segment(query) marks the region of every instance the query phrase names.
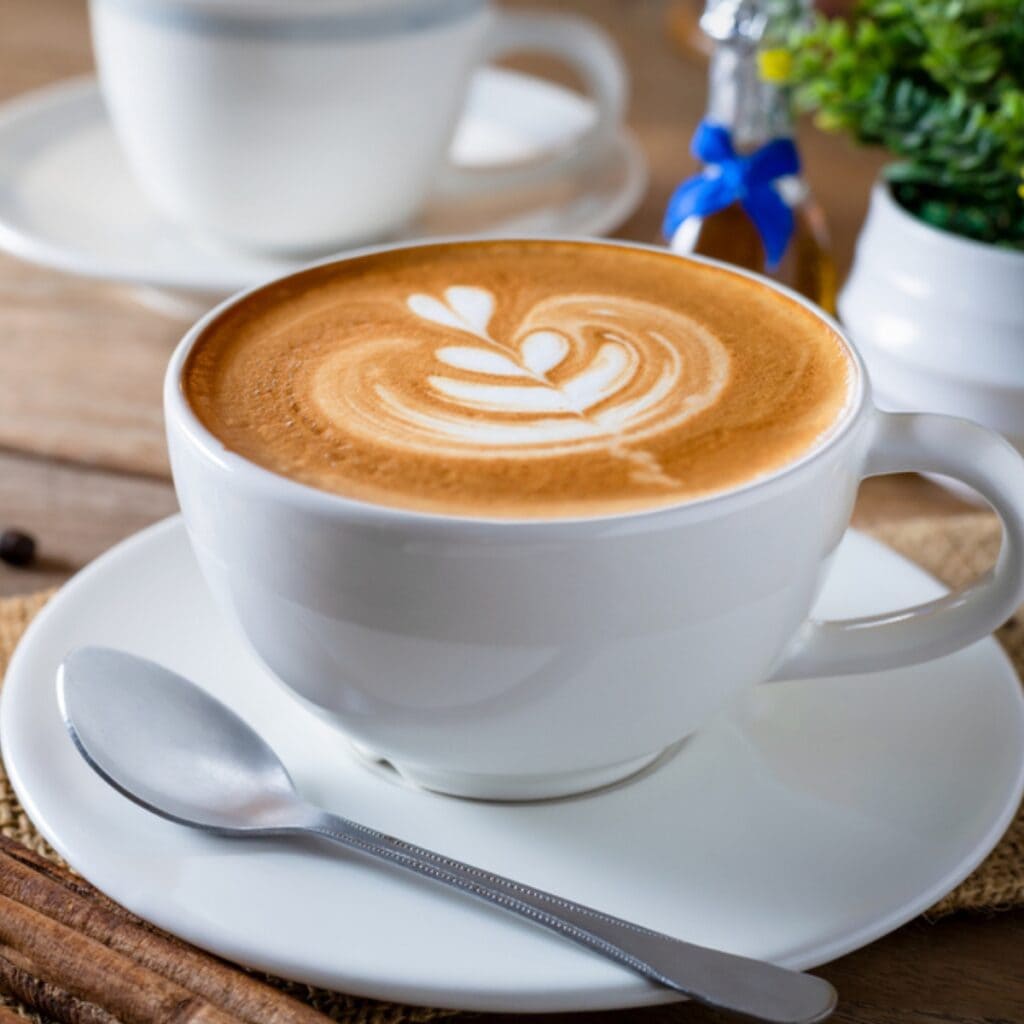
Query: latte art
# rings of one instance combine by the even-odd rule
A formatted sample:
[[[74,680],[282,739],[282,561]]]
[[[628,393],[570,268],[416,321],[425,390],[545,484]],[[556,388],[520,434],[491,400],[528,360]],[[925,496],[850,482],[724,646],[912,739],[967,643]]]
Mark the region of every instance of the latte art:
[[[517,241],[432,245],[381,253],[307,271],[258,291],[208,326],[186,365],[184,387],[198,417],[227,447],[280,474],[357,499],[429,511],[501,517],[597,515],[682,501],[734,486],[794,460],[827,434],[846,405],[852,366],[839,337],[807,310],[754,281],[665,254],[601,244]]]
[[[495,338],[488,330],[498,299],[486,288],[454,284],[437,297],[421,292],[410,294],[405,303],[414,315],[439,329],[423,338],[379,337],[373,324],[367,326],[367,338],[354,340],[316,371],[313,395],[324,417],[372,439],[388,438],[398,449],[479,458],[546,458],[600,447],[631,460],[624,443],[673,429],[719,399],[728,377],[729,356],[723,345],[691,318],[633,298],[598,294],[549,297],[537,303],[507,337]],[[433,361],[423,381],[386,357],[389,352],[425,344]],[[660,474],[648,455],[640,452],[634,466],[646,479]]]

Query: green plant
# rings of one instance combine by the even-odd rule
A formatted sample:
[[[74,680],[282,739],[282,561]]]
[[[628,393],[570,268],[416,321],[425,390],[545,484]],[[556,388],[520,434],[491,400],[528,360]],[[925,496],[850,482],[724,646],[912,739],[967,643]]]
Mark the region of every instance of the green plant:
[[[818,16],[810,26],[795,30],[788,40],[788,77],[800,110],[816,112],[816,123],[825,130],[847,132],[860,142],[882,146],[898,159],[884,172],[897,201],[921,219],[937,227],[986,242],[1024,248],[1024,0],[861,0],[849,21]]]

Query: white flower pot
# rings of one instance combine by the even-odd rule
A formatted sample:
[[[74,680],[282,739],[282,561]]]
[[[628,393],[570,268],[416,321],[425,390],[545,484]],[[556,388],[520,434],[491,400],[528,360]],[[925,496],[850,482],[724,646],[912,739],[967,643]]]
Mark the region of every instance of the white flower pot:
[[[881,181],[874,186],[868,216],[859,237],[854,266],[838,300],[839,315],[866,360],[880,406],[898,410],[926,410],[962,416],[996,429],[1024,452],[1024,252],[997,248],[930,227],[899,206]]]

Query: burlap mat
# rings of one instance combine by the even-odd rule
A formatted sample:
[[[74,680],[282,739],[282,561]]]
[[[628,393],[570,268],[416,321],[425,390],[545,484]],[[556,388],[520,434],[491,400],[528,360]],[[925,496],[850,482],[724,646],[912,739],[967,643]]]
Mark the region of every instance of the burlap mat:
[[[992,566],[999,546],[1000,530],[995,518],[986,513],[945,519],[919,519],[874,529],[876,536],[915,561],[948,585],[957,587]],[[1019,811],[1015,821],[996,849],[972,876],[928,912],[934,918],[956,911],[1001,909],[1024,904],[1024,812]],[[403,1021],[424,1021],[450,1017],[450,1013],[369,1001],[274,980],[275,984],[312,1003],[338,1021],[348,1024],[396,1024]],[[5,671],[11,652],[25,628],[50,595],[46,593],[0,601],[0,675]],[[32,825],[18,803],[7,777],[0,767],[0,832],[53,859],[58,859]],[[1016,616],[996,634],[1020,673],[1024,676],[1024,625]]]

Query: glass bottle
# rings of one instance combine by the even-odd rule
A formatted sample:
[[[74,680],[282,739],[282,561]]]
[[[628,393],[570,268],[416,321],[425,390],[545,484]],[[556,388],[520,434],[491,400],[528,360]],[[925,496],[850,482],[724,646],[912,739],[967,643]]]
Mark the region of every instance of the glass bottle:
[[[783,81],[787,54],[774,45],[792,23],[809,15],[812,0],[708,0],[699,24],[715,45],[710,62],[708,103],[704,124],[726,129],[737,157],[747,157],[775,140],[792,140],[795,132],[790,95]],[[793,213],[793,226],[780,257],[771,261],[759,227],[738,198],[715,212],[689,215],[677,223],[666,222],[666,242],[676,251],[706,255],[764,274],[799,291],[830,312],[834,312],[836,292],[835,270],[830,254],[826,223],[800,171],[775,178],[770,185]],[[712,181],[723,169],[709,163],[699,176]]]

